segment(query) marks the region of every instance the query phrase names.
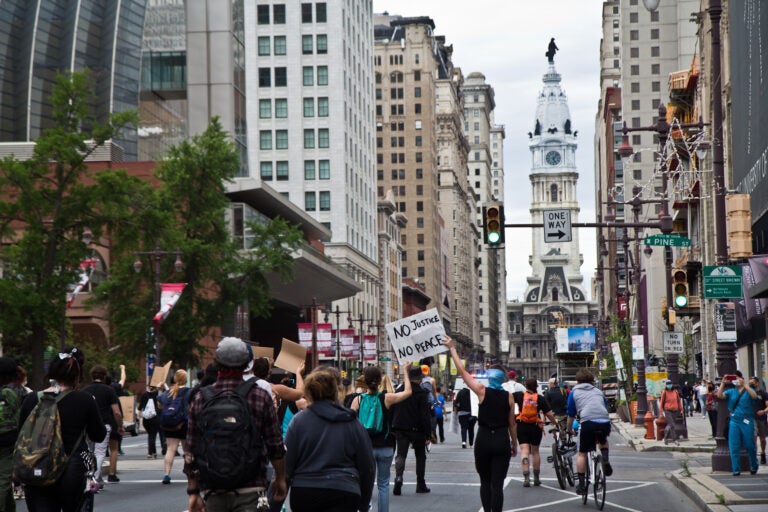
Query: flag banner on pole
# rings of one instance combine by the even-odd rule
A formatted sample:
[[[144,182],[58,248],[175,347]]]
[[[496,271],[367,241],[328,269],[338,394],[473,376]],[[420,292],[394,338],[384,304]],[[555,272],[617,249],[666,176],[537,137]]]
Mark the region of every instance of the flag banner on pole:
[[[165,320],[181,295],[187,283],[161,283],[161,293],[160,310],[154,315],[154,323],[158,326]]]
[[[352,348],[351,358],[358,360],[359,360],[360,356],[360,339],[359,335],[353,335],[353,344],[351,348]]]
[[[334,357],[334,352],[332,327],[330,323],[320,323],[315,324],[317,349],[319,357]],[[312,335],[313,323],[297,323],[298,331],[299,344],[307,349],[307,353],[312,353]]]
[[[377,348],[376,347],[376,335],[364,335],[364,361],[376,361]]]
[[[355,344],[354,337],[354,329],[340,329],[339,333],[340,335],[341,354],[343,358],[352,358],[354,353]]]
[[[89,282],[93,271],[97,263],[97,259],[86,259],[80,262],[80,271],[78,283],[74,285],[71,291],[66,293],[66,308],[69,309],[72,305],[76,297]]]
[[[308,353],[312,353],[312,323],[297,323],[298,331],[298,335],[299,343],[307,349]]]

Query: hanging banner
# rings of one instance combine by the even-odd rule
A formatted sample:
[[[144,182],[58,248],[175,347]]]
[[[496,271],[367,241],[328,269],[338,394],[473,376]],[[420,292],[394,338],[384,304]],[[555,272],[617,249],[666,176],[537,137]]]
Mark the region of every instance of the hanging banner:
[[[341,348],[341,358],[350,358],[353,356],[354,340],[354,329],[339,329],[339,337]]]
[[[444,372],[448,363],[448,354],[439,354],[437,360],[438,358],[438,367],[440,372]]]
[[[69,309],[77,296],[89,282],[93,271],[97,263],[97,259],[86,259],[80,262],[80,271],[78,283],[73,286],[71,291],[67,292],[66,297],[66,308]]]
[[[594,352],[596,344],[596,329],[593,327],[572,327],[568,328],[557,328],[556,335],[557,353],[573,352]]]
[[[165,320],[180,297],[187,283],[161,283],[161,292],[160,309],[153,318],[154,322],[157,327]]]
[[[351,353],[351,358],[357,360],[361,359],[360,358],[360,337],[357,335],[353,335],[353,341]]]
[[[377,350],[376,335],[365,335],[363,344],[364,348],[364,360],[376,362],[377,356],[376,358]]]
[[[610,344],[614,359],[615,366],[616,370],[624,368],[623,363],[623,359],[622,359],[620,346],[618,342],[614,342]]]
[[[447,347],[443,344],[446,334],[436,307],[426,311],[386,324],[388,337],[399,363],[403,364],[418,361],[426,357],[448,351]]]
[[[315,325],[316,331],[316,341],[318,353],[318,357],[334,357],[334,341],[332,327],[330,323],[320,323]],[[312,353],[313,323],[297,323],[299,344],[307,349],[307,353]]]
[[[632,335],[632,360],[645,360],[644,349],[644,339],[643,335]]]

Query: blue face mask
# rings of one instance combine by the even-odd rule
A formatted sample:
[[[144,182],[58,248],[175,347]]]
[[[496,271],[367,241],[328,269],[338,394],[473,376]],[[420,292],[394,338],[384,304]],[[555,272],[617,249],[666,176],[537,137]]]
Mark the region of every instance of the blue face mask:
[[[495,368],[489,370],[486,372],[489,382],[487,387],[493,389],[502,390],[502,384],[507,380],[505,375],[503,371]]]
[[[666,387],[668,389],[672,389],[673,385],[671,384],[667,384]]]

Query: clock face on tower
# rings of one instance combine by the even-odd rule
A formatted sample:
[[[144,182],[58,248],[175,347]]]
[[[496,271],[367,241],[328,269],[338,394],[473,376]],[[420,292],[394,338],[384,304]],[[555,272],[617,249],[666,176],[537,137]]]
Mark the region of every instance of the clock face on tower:
[[[561,159],[560,153],[556,151],[550,151],[546,153],[545,157],[546,163],[552,166],[556,166],[560,163]]]

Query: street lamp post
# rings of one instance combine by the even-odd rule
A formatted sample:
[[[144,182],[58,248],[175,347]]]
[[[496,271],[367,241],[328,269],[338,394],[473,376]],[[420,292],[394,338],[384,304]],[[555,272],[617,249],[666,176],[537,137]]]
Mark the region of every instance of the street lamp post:
[[[137,258],[133,264],[134,271],[138,274],[143,270],[143,264],[140,258],[142,256],[148,256],[152,257],[154,276],[153,304],[155,312],[160,311],[162,290],[161,277],[161,261],[164,256],[172,255],[176,257],[174,264],[174,271],[179,274],[183,268],[183,264],[180,251],[165,251],[156,246],[155,250],[149,251],[132,251]],[[157,363],[160,363],[161,343],[159,329],[153,329],[153,334],[155,349],[155,355]]]
[[[341,355],[340,332],[340,314],[352,314],[348,311],[344,311],[340,310],[337,304],[334,310],[325,309],[324,314],[327,323],[329,314],[335,315],[336,319],[336,334],[335,338],[336,352],[336,363],[337,367],[341,372]]]
[[[353,322],[359,322],[359,345],[360,357],[359,362],[361,375],[365,366],[364,351],[364,338],[363,323],[366,322],[373,323],[378,321],[374,319],[363,318],[363,314],[359,314],[359,318],[355,319],[350,316],[348,319],[351,326]]]

